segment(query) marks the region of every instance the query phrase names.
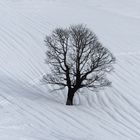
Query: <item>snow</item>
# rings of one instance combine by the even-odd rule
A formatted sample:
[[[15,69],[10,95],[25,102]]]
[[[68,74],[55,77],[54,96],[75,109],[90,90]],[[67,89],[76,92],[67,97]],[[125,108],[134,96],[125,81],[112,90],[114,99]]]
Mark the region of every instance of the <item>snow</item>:
[[[69,1],[67,0],[1,0],[0,3],[0,85],[0,140],[113,140],[140,140],[140,86],[140,46],[140,0],[74,0]],[[115,65],[114,72],[108,76],[112,82],[112,87],[99,92],[100,93],[84,92],[76,95],[74,100],[75,106],[71,107],[65,106],[66,92],[57,91],[51,92],[51,86],[43,85],[40,81],[43,75],[48,69],[47,65],[44,63],[46,47],[45,48],[44,40],[45,36],[51,32],[56,27],[63,27],[80,23],[84,23],[94,31],[105,46],[111,50],[116,57],[117,61]]]

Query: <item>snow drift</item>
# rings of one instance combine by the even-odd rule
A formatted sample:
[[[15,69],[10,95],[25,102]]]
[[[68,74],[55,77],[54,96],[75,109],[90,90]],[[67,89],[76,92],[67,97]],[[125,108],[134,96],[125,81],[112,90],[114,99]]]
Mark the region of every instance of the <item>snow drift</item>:
[[[140,46],[140,4],[139,0],[99,0],[78,0],[74,1],[60,0],[5,0],[1,0],[0,3],[0,84],[0,140],[113,140],[140,140],[140,86]],[[75,102],[76,106],[70,107],[64,106],[65,102],[66,94],[59,91],[59,92],[50,93],[51,87],[47,87],[41,84],[40,80],[43,74],[48,70],[47,66],[44,62],[46,49],[44,43],[45,35],[50,33],[55,27],[63,26],[68,26],[71,24],[77,24],[80,23],[84,23],[96,33],[102,43],[113,52],[116,57],[117,61],[114,72],[109,77],[113,83],[112,87],[98,93],[99,94],[91,93],[87,94],[83,93],[75,97]]]

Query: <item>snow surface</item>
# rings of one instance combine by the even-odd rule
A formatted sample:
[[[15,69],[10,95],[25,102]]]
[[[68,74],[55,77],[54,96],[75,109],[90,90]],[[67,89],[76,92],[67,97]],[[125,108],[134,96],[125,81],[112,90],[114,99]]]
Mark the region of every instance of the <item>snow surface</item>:
[[[140,140],[140,1],[138,0],[54,0],[0,0],[0,140]],[[95,32],[103,44],[110,49],[117,58],[117,62],[115,66],[115,70],[109,77],[113,83],[112,87],[98,93],[78,94],[75,97],[75,106],[71,107],[65,106],[66,94],[65,92],[50,92],[51,87],[42,85],[40,81],[44,73],[48,70],[47,66],[44,62],[46,48],[44,44],[45,35],[50,33],[50,31],[59,26],[63,27],[79,23],[83,23],[95,31]]]

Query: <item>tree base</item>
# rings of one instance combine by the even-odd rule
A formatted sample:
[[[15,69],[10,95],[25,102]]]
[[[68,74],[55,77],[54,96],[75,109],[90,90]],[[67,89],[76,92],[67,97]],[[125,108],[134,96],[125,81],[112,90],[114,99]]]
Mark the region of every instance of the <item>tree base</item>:
[[[72,106],[73,104],[73,102],[71,100],[67,99],[66,105]]]

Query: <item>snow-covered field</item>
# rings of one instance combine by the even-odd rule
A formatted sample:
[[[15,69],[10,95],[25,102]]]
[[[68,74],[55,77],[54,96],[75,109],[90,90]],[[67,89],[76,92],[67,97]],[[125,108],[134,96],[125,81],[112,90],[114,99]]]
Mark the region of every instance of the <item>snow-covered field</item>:
[[[140,140],[140,1],[138,0],[0,0],[0,140]],[[115,70],[109,77],[113,83],[112,87],[98,93],[93,93],[76,95],[75,100],[75,106],[71,107],[65,106],[66,92],[50,92],[51,87],[42,85],[40,81],[44,73],[48,70],[47,66],[44,62],[46,48],[44,44],[45,35],[48,34],[56,27],[62,26],[63,27],[79,23],[84,23],[94,31],[105,46],[111,50],[116,57],[117,61],[115,65]]]

